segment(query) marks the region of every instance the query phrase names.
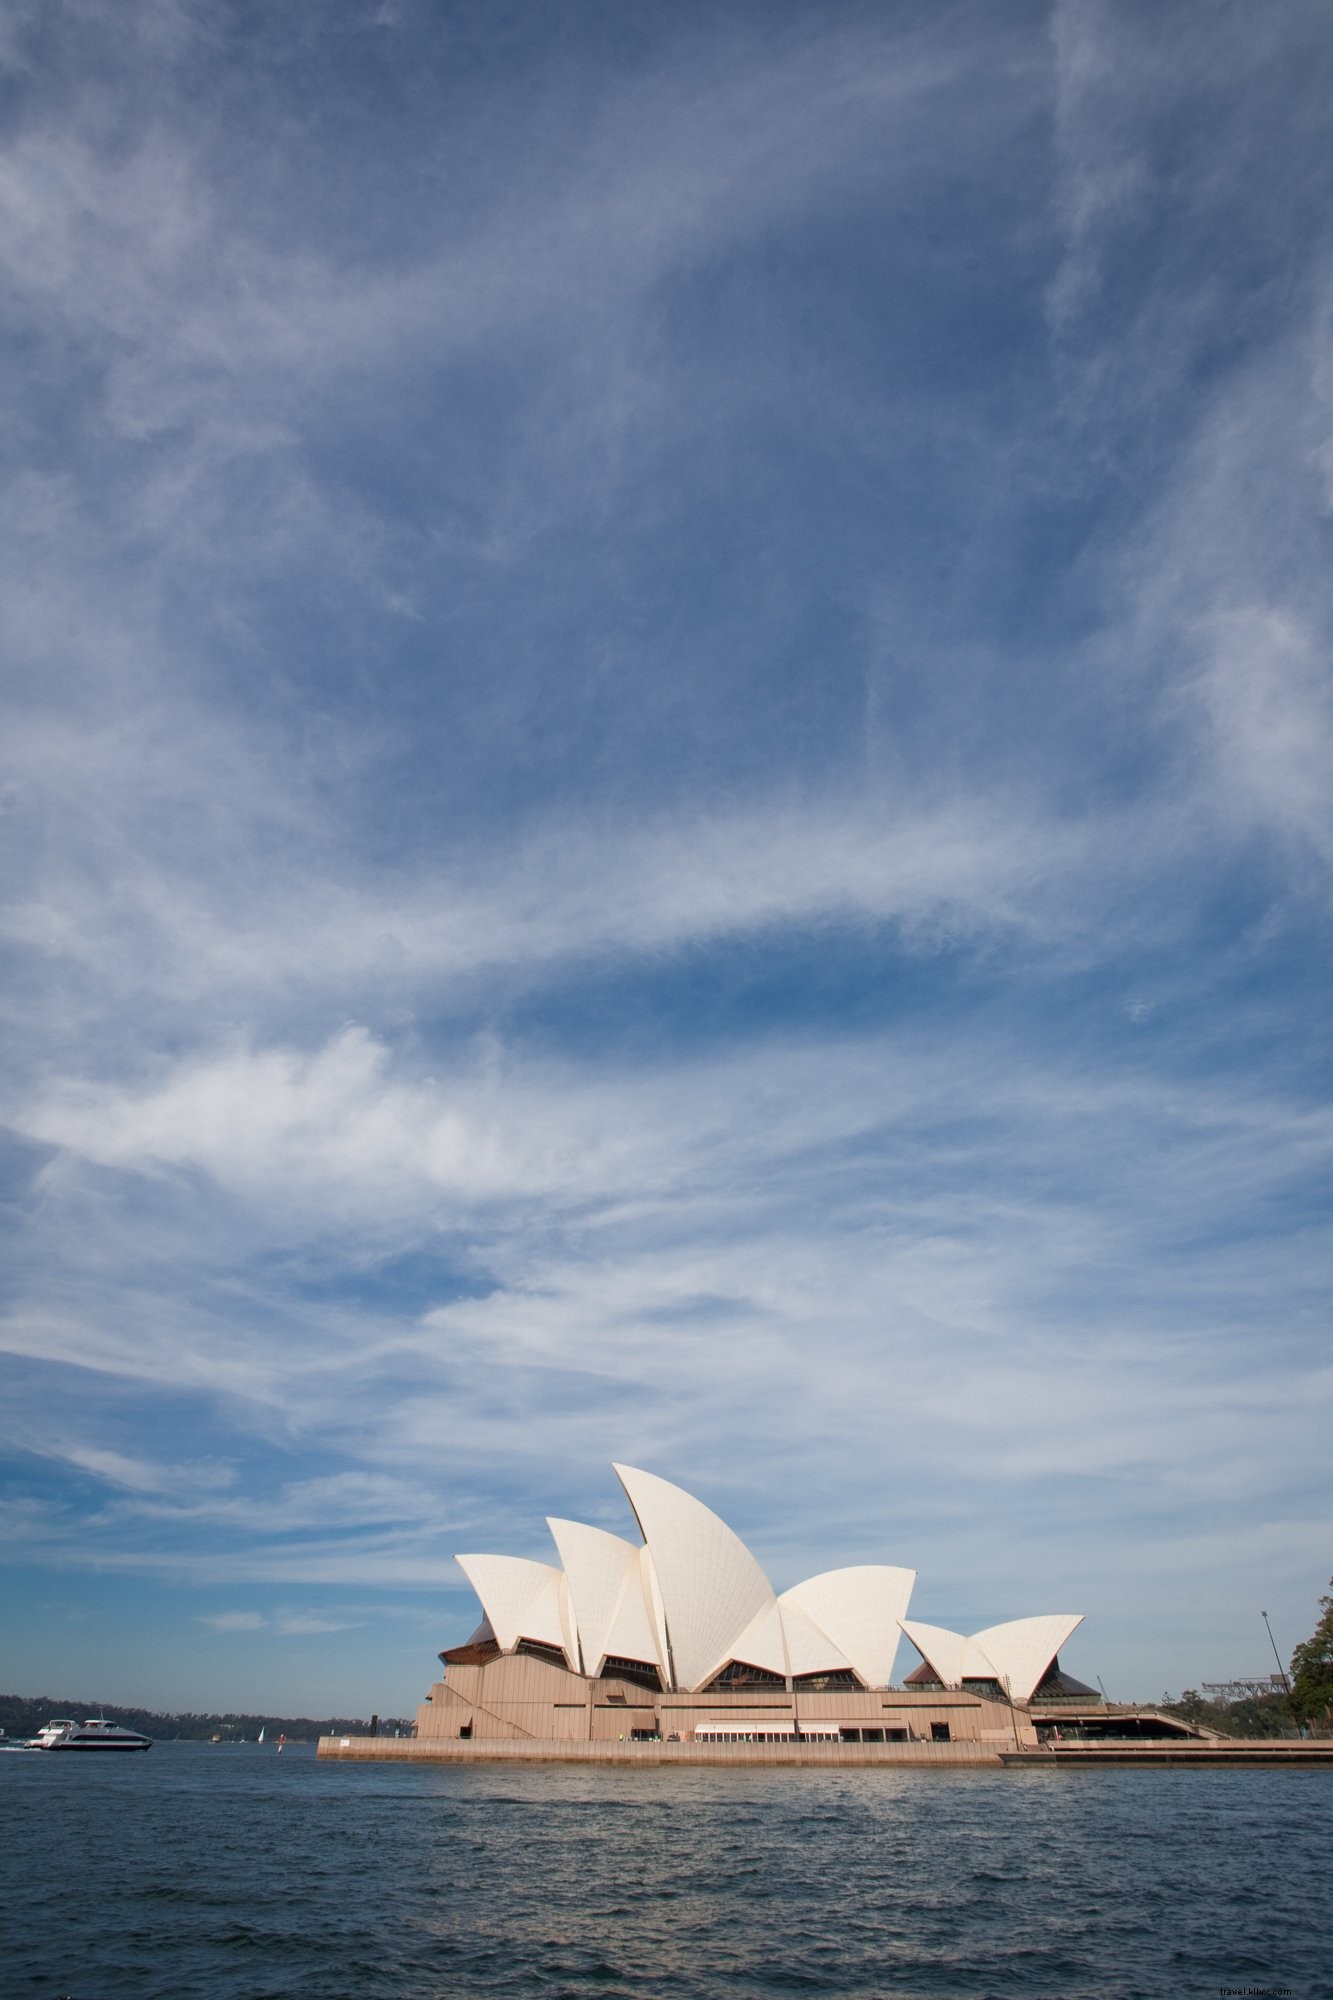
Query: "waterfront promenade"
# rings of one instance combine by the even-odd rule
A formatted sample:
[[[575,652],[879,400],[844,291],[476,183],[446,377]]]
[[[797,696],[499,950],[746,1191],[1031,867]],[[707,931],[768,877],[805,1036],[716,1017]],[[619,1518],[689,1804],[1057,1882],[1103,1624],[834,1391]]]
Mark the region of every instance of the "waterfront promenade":
[[[319,1739],[318,1756],[329,1761],[439,1763],[470,1766],[490,1764],[550,1764],[641,1768],[680,1767],[792,1767],[842,1769],[886,1766],[925,1769],[989,1768],[1204,1767],[1322,1766],[1333,1772],[1333,1740],[1303,1741],[1292,1739],[1092,1745],[1044,1745],[1015,1752],[968,1741],[949,1743],[725,1743],[458,1739],[344,1736]]]

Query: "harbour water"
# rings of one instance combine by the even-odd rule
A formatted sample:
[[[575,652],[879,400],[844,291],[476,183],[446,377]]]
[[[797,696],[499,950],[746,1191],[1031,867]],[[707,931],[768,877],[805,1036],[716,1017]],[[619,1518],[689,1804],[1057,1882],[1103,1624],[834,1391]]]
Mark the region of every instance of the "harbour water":
[[[468,2000],[475,1995],[701,2000],[800,1995],[879,2000],[1052,1995],[1064,2000],[1268,1993],[1318,2000],[1333,1994],[1333,1777],[1327,1771],[673,1771],[319,1764],[311,1748],[164,1743],[143,1757],[0,1757],[0,1987],[18,2000]]]

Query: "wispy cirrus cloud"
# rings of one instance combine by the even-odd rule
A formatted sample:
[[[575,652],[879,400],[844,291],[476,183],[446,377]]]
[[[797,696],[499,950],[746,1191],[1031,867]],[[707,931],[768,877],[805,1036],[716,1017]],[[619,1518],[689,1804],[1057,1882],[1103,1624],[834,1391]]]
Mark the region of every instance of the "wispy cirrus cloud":
[[[262,1613],[255,1611],[235,1610],[211,1614],[201,1614],[198,1621],[220,1632],[249,1632],[261,1629],[267,1623]]]
[[[236,1474],[234,1466],[204,1461],[168,1465],[131,1457],[113,1450],[92,1448],[75,1440],[50,1439],[43,1444],[42,1451],[110,1485],[143,1494],[180,1494],[223,1491],[233,1484]]]
[[[209,1614],[200,1614],[197,1621],[221,1633],[246,1633],[267,1630],[281,1637],[298,1637],[317,1636],[355,1629],[356,1621],[334,1619],[306,1613],[280,1614],[271,1618],[257,1611],[235,1610]]]

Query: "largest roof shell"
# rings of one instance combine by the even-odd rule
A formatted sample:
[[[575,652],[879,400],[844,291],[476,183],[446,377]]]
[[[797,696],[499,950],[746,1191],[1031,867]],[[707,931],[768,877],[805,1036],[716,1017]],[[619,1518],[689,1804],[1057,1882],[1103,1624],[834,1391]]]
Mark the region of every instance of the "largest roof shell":
[[[663,1601],[674,1685],[688,1690],[699,1687],[732,1657],[747,1657],[736,1650],[739,1637],[777,1603],[772,1587],[750,1551],[721,1519],[686,1491],[651,1473],[617,1464],[615,1468],[650,1550]],[[768,1660],[755,1660],[751,1665],[766,1666]],[[761,1641],[772,1658],[767,1637]],[[770,1670],[784,1672],[780,1664]]]

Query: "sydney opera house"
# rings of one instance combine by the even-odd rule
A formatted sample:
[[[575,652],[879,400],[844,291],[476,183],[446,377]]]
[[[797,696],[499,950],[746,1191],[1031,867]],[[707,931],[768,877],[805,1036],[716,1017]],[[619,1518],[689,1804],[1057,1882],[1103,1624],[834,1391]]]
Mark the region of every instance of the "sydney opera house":
[[[467,1642],[442,1652],[444,1673],[418,1714],[418,1739],[504,1739],[706,1743],[818,1742],[1033,1745],[1042,1717],[1098,1695],[1060,1671],[1058,1652],[1082,1620],[1078,1613],[1025,1617],[968,1635],[908,1619],[915,1571],[882,1564],[827,1571],[776,1595],[755,1557],[717,1515],[679,1487],[650,1472],[615,1466],[643,1540],[634,1542],[593,1526],[555,1518],[548,1523],[559,1560],[553,1564],[504,1555],[459,1555],[458,1560],[480,1600],[483,1618]],[[905,1640],[904,1673],[895,1685],[895,1665]]]

